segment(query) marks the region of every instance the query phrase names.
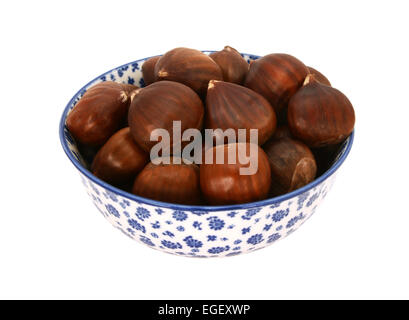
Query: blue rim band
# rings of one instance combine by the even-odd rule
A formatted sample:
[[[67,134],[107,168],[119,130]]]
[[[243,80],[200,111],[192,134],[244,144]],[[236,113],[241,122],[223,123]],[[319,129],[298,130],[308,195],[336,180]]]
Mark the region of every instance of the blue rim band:
[[[90,171],[83,167],[79,161],[73,156],[68,147],[64,134],[64,130],[67,114],[71,106],[80,93],[92,83],[99,79],[103,76],[123,67],[130,65],[132,63],[138,63],[146,60],[150,57],[131,62],[112,69],[102,74],[89,82],[79,90],[70,100],[64,110],[59,125],[59,134],[61,143],[64,150],[69,159],[80,172],[93,182],[114,193],[125,198],[150,205],[168,208],[175,210],[196,211],[228,211],[242,209],[248,209],[256,207],[271,205],[275,203],[284,201],[297,196],[319,185],[337,171],[337,170],[346,159],[351,149],[353,143],[355,129],[347,139],[347,145],[343,153],[326,172],[312,182],[296,190],[277,197],[270,198],[260,201],[234,205],[218,206],[203,206],[181,205],[153,200],[132,194],[117,188],[105,182],[93,175]],[[258,58],[259,56],[244,53],[242,54]],[[215,52],[210,50],[203,50],[203,52]]]

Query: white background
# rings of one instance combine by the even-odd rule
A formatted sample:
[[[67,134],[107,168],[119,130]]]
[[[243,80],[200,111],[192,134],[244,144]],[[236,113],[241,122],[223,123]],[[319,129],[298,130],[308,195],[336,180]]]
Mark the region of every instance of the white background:
[[[211,1],[2,1],[0,5],[1,58],[0,63],[1,196],[0,213],[0,298],[43,298],[212,299],[359,298],[409,298],[409,225],[408,166],[409,88],[408,6],[406,1],[339,1]],[[78,174],[63,152],[58,137],[58,122],[64,107],[73,94],[88,81],[113,67],[144,57],[161,53],[178,46],[217,50],[228,44],[243,52],[262,55],[275,52],[287,52],[325,73],[333,84],[350,98],[356,110],[356,139],[351,154],[340,170],[334,187],[314,216],[293,235],[265,249],[246,255],[222,259],[188,259],[164,254],[132,241],[110,226],[97,211],[84,191]]]

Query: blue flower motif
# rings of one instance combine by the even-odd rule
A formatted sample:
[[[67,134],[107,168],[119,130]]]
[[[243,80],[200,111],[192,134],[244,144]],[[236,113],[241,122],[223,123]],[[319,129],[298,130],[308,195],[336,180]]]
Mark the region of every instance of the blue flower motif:
[[[114,75],[112,73],[110,76],[110,80],[113,81],[115,81],[116,80]]]
[[[143,88],[147,85],[146,84],[143,78],[142,77],[139,81],[139,85],[142,89]]]
[[[247,227],[249,228],[244,228],[242,229],[242,233],[243,235],[249,232],[250,232],[251,227]]]
[[[255,245],[261,243],[263,241],[264,241],[262,234],[256,234],[252,236],[247,240],[247,243]]]
[[[128,223],[133,229],[141,231],[144,233],[146,233],[146,231],[145,227],[137,222],[136,220],[132,219],[128,219]]]
[[[136,61],[135,63],[132,63],[131,66],[132,67],[131,71],[133,72],[137,70],[139,70],[139,65]]]
[[[200,251],[201,250],[194,248],[196,249],[192,249],[191,252],[195,252],[195,253]]]
[[[304,204],[304,203],[307,199],[309,195],[309,191],[306,192],[298,196],[297,203],[298,205],[297,210],[301,210]]]
[[[224,246],[226,247],[213,247],[208,250],[208,253],[215,254],[222,253],[222,252],[230,250],[230,247],[228,246]]]
[[[271,235],[268,238],[267,243],[271,243],[276,241],[281,238],[281,235],[279,233],[275,233]]]
[[[121,77],[123,76],[123,72],[120,68],[118,71],[117,69],[118,76]]]
[[[217,238],[217,236],[215,235],[208,235],[207,238],[208,241],[215,241]]]
[[[164,247],[166,247],[170,249],[182,249],[182,245],[180,243],[176,242],[166,241],[168,240],[162,240],[161,243]]]
[[[241,249],[241,247],[239,246],[237,247],[235,247],[231,250],[236,251]]]
[[[195,239],[194,240],[192,236],[189,236],[183,239],[189,247],[194,248],[199,248],[203,246],[203,243],[200,241]]]
[[[100,195],[100,194],[99,190],[95,187],[93,183],[89,182],[90,185],[94,192],[98,195]]]
[[[208,211],[195,210],[190,212],[193,214],[199,216],[205,215],[209,213]]]
[[[315,195],[314,193],[308,201],[306,205],[308,207],[310,207],[318,198],[320,194],[321,193],[315,193]]]
[[[163,235],[165,235],[171,237],[171,238],[175,236],[174,235],[173,233],[169,231],[165,231],[164,233],[163,231]]]
[[[116,217],[116,218],[120,218],[120,215],[118,211],[115,207],[110,204],[106,205],[105,204],[106,210],[107,208],[108,213]]]
[[[253,216],[258,213],[261,209],[262,208],[254,208],[252,209],[248,209],[246,212],[241,218],[245,220],[250,220],[252,216]]]
[[[155,238],[159,238],[159,236],[155,233],[151,233],[151,236]]]
[[[228,214],[227,215],[232,218],[234,218],[237,214],[237,212],[233,212],[235,211],[231,212]]]
[[[152,227],[152,228],[157,229],[161,228],[160,227],[160,225],[159,221],[154,222],[156,223],[151,223]]]
[[[236,226],[234,225],[230,225],[229,224],[228,229],[232,229]]]
[[[181,232],[185,231],[185,228],[182,226],[178,226],[176,229]]]
[[[106,81],[106,76],[102,76],[101,75],[100,80],[105,81]]]
[[[223,241],[228,241],[228,238],[224,237],[219,240]]]
[[[183,221],[187,219],[187,215],[186,213],[182,211],[177,210],[173,212],[173,215],[172,215],[175,220],[179,221]]]
[[[258,223],[260,220],[260,218],[256,218],[254,222],[254,224]]]
[[[136,81],[132,78],[128,76],[128,81],[127,79],[128,84],[133,85],[135,82]]]
[[[277,202],[275,203],[274,203],[269,207],[273,209],[274,209],[280,206],[281,203]]]
[[[214,216],[214,217],[207,218],[208,222],[209,220],[209,225],[210,229],[215,230],[220,230],[224,228],[225,222],[217,217]]]
[[[144,221],[144,219],[148,219],[150,216],[149,210],[146,210],[148,209],[142,207],[138,207],[137,210],[136,214],[135,212],[136,217],[142,221]]]
[[[201,225],[203,224],[197,221],[194,221],[193,226],[195,228],[199,230],[202,230]]]
[[[127,211],[123,211],[123,213],[125,216],[125,217],[129,218],[130,216],[130,215]]]
[[[173,222],[169,220],[168,220],[164,222],[167,224],[170,225],[174,224],[173,223]]]
[[[279,230],[283,229],[283,226],[281,225],[277,227],[276,230],[277,231],[281,231]]]
[[[272,226],[272,224],[266,224],[263,230],[265,231],[269,231]]]
[[[149,238],[144,236],[140,236],[140,241],[141,241],[146,244],[150,246],[153,246],[154,248],[155,245]]]
[[[162,213],[165,213],[163,212],[165,211],[160,208],[155,208],[155,210],[158,215],[162,215]]]
[[[234,243],[236,245],[241,243],[243,241],[239,239],[237,240],[235,240]]]
[[[133,229],[129,228],[127,228],[127,231],[134,236],[135,235],[135,231]]]
[[[305,217],[301,211],[300,215],[296,216],[288,221],[287,225],[286,226],[287,230],[288,229],[292,227],[300,220],[304,219]]]
[[[107,190],[106,191],[107,196],[113,201],[116,202],[118,202],[117,196],[113,193]]]
[[[272,215],[272,218],[274,222],[278,222],[282,220],[284,217],[288,216],[289,212],[289,211],[288,207],[286,210],[279,210]]]

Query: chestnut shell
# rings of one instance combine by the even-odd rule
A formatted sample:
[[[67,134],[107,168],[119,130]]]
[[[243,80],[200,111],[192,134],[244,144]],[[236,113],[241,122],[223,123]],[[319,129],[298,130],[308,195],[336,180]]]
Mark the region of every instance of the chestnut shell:
[[[352,104],[344,94],[335,88],[322,84],[315,80],[314,75],[309,75],[304,86],[291,98],[288,108],[288,124],[293,136],[304,142],[311,147],[321,147],[338,143],[345,139],[353,131],[355,120],[355,114]]]
[[[120,130],[113,135],[102,147],[98,152],[95,157],[91,167],[91,170],[94,175],[107,182],[117,186],[122,185],[134,180],[137,173],[143,169],[143,168],[149,160],[148,154],[141,149],[133,140],[130,131],[129,127]]]
[[[303,143],[287,137],[281,139],[269,141],[263,148],[267,155],[270,164],[272,179],[272,189],[274,197],[297,189],[313,181],[316,176],[317,170],[316,162],[313,154],[309,148]]]
[[[171,81],[160,81],[152,84],[135,92],[129,109],[128,120],[132,137],[142,149],[148,152],[158,142],[150,140],[151,132],[155,129],[164,129],[168,131],[170,136],[170,147],[181,143],[181,141],[173,141],[173,121],[181,121],[181,132],[189,128],[201,129],[203,120],[204,110],[203,104],[198,95],[190,88],[180,83]]]
[[[155,164],[151,162],[146,165],[144,169],[140,172],[136,178],[133,186],[132,193],[144,197],[160,201],[181,204],[194,205],[201,204],[201,196],[199,180],[199,167],[195,164],[185,164],[182,160],[181,164],[174,163],[174,158],[170,158],[170,164]],[[164,159],[159,157],[158,161]]]
[[[143,63],[142,68],[141,68],[144,81],[144,82],[146,86],[154,82],[155,82],[155,74],[154,70],[157,62],[160,58],[160,56],[156,56],[150,58]]]
[[[244,203],[265,199],[268,195],[270,187],[271,179],[270,167],[266,153],[258,146],[253,144],[233,143],[225,145],[219,145],[210,149],[206,150],[206,157],[210,157],[208,153],[213,151],[213,160],[211,164],[203,163],[200,167],[200,182],[202,193],[210,205],[224,205]],[[252,175],[240,175],[240,168],[246,168],[249,164],[240,164],[236,150],[236,164],[229,164],[227,160],[229,152],[240,144],[242,148],[238,148],[239,152],[247,151],[245,153],[259,157],[255,160],[253,157],[253,161],[257,160],[258,168],[257,172]],[[222,152],[224,156],[224,163],[220,164],[216,164],[216,152]]]
[[[279,117],[281,110],[285,109],[290,98],[302,85],[305,78],[308,73],[307,67],[299,60],[291,55],[278,53],[267,55],[256,60],[252,63],[250,65],[249,71],[246,77],[244,85],[249,88],[257,92],[266,98],[270,103]]]
[[[229,46],[225,46],[223,50],[216,52],[210,54],[209,56],[218,64],[221,69],[224,81],[239,84],[243,83],[248,71],[249,67],[247,62],[241,55],[237,50]]]
[[[315,79],[319,82],[325,85],[331,86],[331,84],[327,77],[320,72],[314,68],[312,67],[308,67],[309,73],[314,75]]]
[[[130,100],[129,96],[123,85],[110,81],[106,81],[95,85],[87,90],[82,97],[68,115],[66,124],[70,132],[75,139],[83,145],[97,147],[103,145],[125,122]]]
[[[155,77],[157,81],[162,80],[167,80],[179,82],[184,84],[191,88],[202,97],[206,96],[207,87],[210,80],[223,80],[222,71],[215,61],[202,52],[194,49],[184,48],[176,48],[164,54],[157,62],[155,68]]]
[[[245,87],[232,83],[221,81],[216,81],[212,80],[209,84],[206,100],[205,125],[206,129],[220,129],[224,130],[232,128],[236,131],[236,138],[238,138],[237,129],[246,129],[246,134],[247,142],[250,142],[250,129],[258,129],[258,144],[262,144],[268,140],[272,135],[276,128],[277,121],[275,113],[268,101],[261,95]]]

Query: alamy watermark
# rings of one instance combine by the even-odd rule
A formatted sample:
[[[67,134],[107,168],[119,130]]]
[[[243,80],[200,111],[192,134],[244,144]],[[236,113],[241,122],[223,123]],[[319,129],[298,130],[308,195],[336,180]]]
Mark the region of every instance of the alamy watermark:
[[[158,164],[162,163],[167,164],[171,162],[169,155],[172,155],[174,164],[180,164],[183,162],[187,164],[192,163],[200,164],[204,161],[205,164],[237,164],[237,162],[243,166],[240,169],[240,175],[252,175],[256,173],[258,169],[258,129],[228,129],[224,130],[220,129],[204,129],[204,139],[201,130],[191,128],[187,129],[182,132],[181,121],[173,121],[172,137],[168,130],[160,128],[155,129],[151,132],[150,141],[157,141],[150,151],[150,158],[153,164]],[[227,142],[228,146],[227,159],[225,159],[225,152],[224,148],[211,148],[214,146],[226,144]]]

